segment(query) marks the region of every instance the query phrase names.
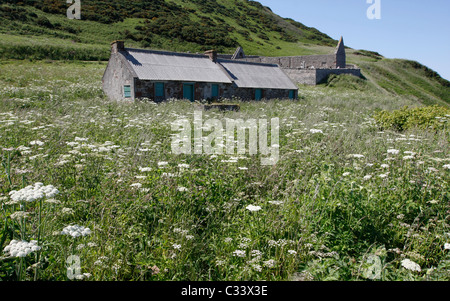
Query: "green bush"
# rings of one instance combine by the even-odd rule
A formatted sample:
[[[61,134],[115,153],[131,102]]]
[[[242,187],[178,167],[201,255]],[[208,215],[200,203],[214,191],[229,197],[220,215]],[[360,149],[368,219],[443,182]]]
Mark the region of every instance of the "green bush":
[[[403,131],[417,127],[423,129],[431,129],[436,130],[441,129],[447,126],[447,123],[450,116],[450,109],[438,105],[432,106],[413,108],[404,107],[404,108],[390,112],[388,111],[379,111],[374,117],[378,125],[383,129],[393,129],[399,131]]]

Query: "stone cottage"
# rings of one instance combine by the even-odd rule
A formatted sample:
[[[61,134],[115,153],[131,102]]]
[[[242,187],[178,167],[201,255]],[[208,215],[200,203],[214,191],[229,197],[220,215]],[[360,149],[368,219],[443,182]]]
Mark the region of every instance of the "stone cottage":
[[[245,100],[255,100],[279,98],[281,99],[288,98],[294,99],[298,97],[298,87],[277,64],[259,63],[220,58],[215,51],[209,51],[202,54],[195,54],[125,48],[123,41],[114,41],[112,45],[110,58],[102,80],[103,90],[110,99],[115,100],[127,99],[132,100],[145,98],[160,102],[170,98],[196,100],[236,97]]]

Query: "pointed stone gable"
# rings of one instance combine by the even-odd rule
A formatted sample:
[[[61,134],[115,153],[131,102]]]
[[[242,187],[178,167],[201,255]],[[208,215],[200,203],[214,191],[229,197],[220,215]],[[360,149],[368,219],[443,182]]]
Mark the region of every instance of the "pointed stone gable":
[[[242,59],[245,58],[245,54],[243,49],[242,47],[238,47],[235,52],[233,56],[232,55],[232,60],[238,59]]]
[[[336,68],[346,68],[346,57],[344,41],[342,35],[337,46],[335,54],[336,54]]]

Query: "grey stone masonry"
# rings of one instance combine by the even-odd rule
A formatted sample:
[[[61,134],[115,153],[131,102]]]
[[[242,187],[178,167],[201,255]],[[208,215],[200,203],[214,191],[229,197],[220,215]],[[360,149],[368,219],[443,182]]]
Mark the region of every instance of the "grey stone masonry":
[[[234,55],[232,59],[243,61],[258,63],[278,64],[289,77],[290,77],[292,81],[298,84],[313,85],[319,84],[331,74],[350,74],[361,78],[361,71],[355,66],[346,64],[346,52],[343,37],[341,37],[334,53],[327,55],[288,56],[282,57],[245,56],[245,55],[238,56]],[[242,48],[238,48],[237,52],[241,50],[243,54]],[[226,55],[218,55],[221,57],[226,57]]]

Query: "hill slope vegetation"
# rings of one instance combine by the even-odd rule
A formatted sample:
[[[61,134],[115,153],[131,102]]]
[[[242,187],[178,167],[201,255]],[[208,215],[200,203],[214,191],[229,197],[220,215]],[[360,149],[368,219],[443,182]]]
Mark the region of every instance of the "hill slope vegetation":
[[[328,54],[334,51],[337,41],[314,28],[308,27],[297,21],[280,17],[258,2],[243,0],[173,0],[169,1],[159,0],[98,1],[86,0],[82,1],[82,20],[69,20],[66,16],[66,11],[69,5],[65,1],[51,0],[8,0],[0,6],[0,59],[35,59],[101,61],[109,60],[109,42],[118,39],[126,40],[126,46],[188,52],[201,52],[213,48],[223,53],[232,53],[237,46],[242,46],[247,54],[255,55],[278,56],[321,54]],[[357,90],[369,88],[380,93],[409,96],[424,104],[448,105],[450,101],[450,82],[442,78],[434,71],[414,61],[387,59],[373,51],[347,49],[348,62],[360,66],[366,79],[356,85]],[[355,88],[354,82],[347,87],[343,84],[343,80],[338,86],[342,88]]]

